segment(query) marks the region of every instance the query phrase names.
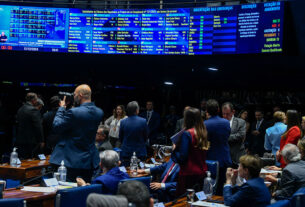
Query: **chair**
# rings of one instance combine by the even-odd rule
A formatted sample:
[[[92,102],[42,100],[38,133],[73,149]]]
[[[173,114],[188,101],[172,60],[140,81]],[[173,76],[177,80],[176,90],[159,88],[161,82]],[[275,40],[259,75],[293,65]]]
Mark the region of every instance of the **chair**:
[[[291,205],[294,207],[300,207],[304,206],[305,202],[305,187],[301,188],[293,194],[292,198],[290,199],[291,201]]]
[[[7,198],[9,199],[0,199],[0,207],[26,207],[26,201],[23,199],[11,198]]]
[[[214,192],[215,192],[218,184],[219,176],[219,162],[217,161],[210,160],[206,160],[207,168],[208,166],[208,172],[209,170],[211,174],[211,178],[212,178],[214,182],[213,187]]]
[[[101,194],[102,192],[102,185],[98,184],[93,184],[87,186],[72,188],[69,189],[59,190],[56,195],[55,206],[56,207],[85,207],[86,205],[86,200],[89,194],[92,193],[97,193]]]
[[[121,180],[120,183],[124,183],[124,182],[132,180],[136,180],[141,182],[145,184],[146,185],[148,189],[150,189],[151,177],[152,176],[149,176],[145,177],[141,177],[129,178]]]
[[[277,202],[267,206],[268,207],[292,207],[290,201],[288,200],[279,200],[281,201],[277,201]]]

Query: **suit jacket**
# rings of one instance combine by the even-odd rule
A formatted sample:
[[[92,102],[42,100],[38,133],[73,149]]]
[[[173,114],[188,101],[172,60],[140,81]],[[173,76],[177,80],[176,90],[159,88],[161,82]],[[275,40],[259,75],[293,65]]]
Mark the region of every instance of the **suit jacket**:
[[[121,147],[122,151],[120,155],[121,155],[122,158],[127,158],[129,159],[132,155],[134,151],[138,157],[146,157],[147,153],[146,148],[146,143],[148,135],[148,130],[146,122],[146,120],[138,116],[134,115],[133,115],[121,121],[119,136],[120,140],[122,144]]]
[[[103,115],[103,111],[96,107],[94,103],[90,102],[91,103],[83,103],[78,107],[72,108],[68,110],[62,107],[59,108],[54,119],[53,125],[53,129],[55,133],[59,134],[60,138],[52,154],[50,159],[50,163],[60,165],[61,161],[64,160],[65,166],[71,168],[86,169],[90,169],[97,168],[99,163],[99,157],[98,152],[95,146],[95,139],[96,131],[102,119]]]
[[[128,201],[126,197],[122,195],[112,196],[114,195],[105,195],[93,193],[90,193],[87,199],[86,204],[87,207],[128,207]]]
[[[139,116],[144,118],[148,124],[148,139],[149,137],[150,141],[154,141],[157,138],[160,125],[160,116],[157,112],[153,111],[150,119],[148,123],[147,116],[147,111],[144,112],[139,115]]]
[[[305,161],[301,160],[300,161],[289,163],[283,170],[280,182],[278,184],[281,188],[282,189],[276,191],[275,195],[277,200],[278,199],[287,199],[291,197],[296,191],[302,187],[305,187]]]
[[[92,181],[92,184],[102,184],[102,194],[105,194],[116,195],[118,187],[118,185],[121,180],[129,178],[129,176],[127,173],[120,171],[119,167],[115,167],[111,169],[106,173],[98,177]]]
[[[171,173],[167,178],[165,182],[165,190],[167,191],[176,189],[178,175],[179,173],[180,167],[178,163],[176,163],[176,166],[172,169]],[[161,165],[154,167],[150,169],[151,174],[155,175],[156,174],[161,174],[160,182],[163,180],[171,166],[174,162],[170,159],[169,161]]]
[[[176,190],[177,183],[180,167],[178,163],[176,163],[176,164],[168,176],[165,182],[165,187],[163,190],[162,188],[156,191],[158,192],[156,192],[158,195],[158,200],[164,202],[168,202],[170,201],[174,198]],[[161,174],[160,182],[162,182],[164,178],[168,172],[170,168],[174,162],[170,159],[168,162],[156,167],[150,168],[150,172],[152,175]]]
[[[250,133],[251,133],[249,143],[249,149],[252,154],[257,154],[261,157],[262,157],[265,151],[264,147],[265,139],[265,134],[266,130],[269,126],[269,123],[264,119],[260,126],[258,130],[261,133],[258,135],[252,135],[252,132],[257,129],[256,128],[257,121],[256,121],[252,123]]]
[[[58,109],[53,109],[49,111],[45,113],[44,112],[43,119],[43,123],[42,121],[44,135],[47,148],[49,148],[49,150],[52,150],[56,145],[59,139],[59,136],[53,132],[52,127],[53,127],[53,123],[57,110]]]
[[[218,116],[213,116],[208,119],[209,120],[203,121],[206,126],[208,133],[208,139],[210,142],[210,147],[207,153],[207,160],[214,160],[219,162],[220,167],[226,167],[231,165],[232,163],[229,150],[228,139],[229,138],[231,129],[230,128],[230,124],[228,120],[221,118]]]
[[[182,119],[177,120],[176,125],[175,133],[177,133],[182,130],[184,122],[184,118],[180,118]]]
[[[101,144],[97,142],[95,144],[99,152],[106,150],[112,150],[113,148],[108,138],[107,140],[106,140],[102,143]]]
[[[258,178],[251,179],[249,180],[241,186],[239,187],[233,187],[226,185],[224,186],[223,193],[224,199],[224,203],[226,206],[239,207],[264,207],[270,204],[271,196],[268,189],[264,183],[263,179],[258,177]]]
[[[245,141],[246,135],[246,122],[242,119],[234,117],[233,118],[231,130],[231,132],[228,141],[230,148],[230,152],[232,161],[234,164],[238,164],[239,162],[239,158],[243,155],[245,154],[244,139]]]
[[[40,112],[33,106],[29,103],[26,103],[18,110],[17,115],[17,122],[18,126],[17,127],[16,144],[32,144],[34,145],[43,142],[43,138],[42,121]]]

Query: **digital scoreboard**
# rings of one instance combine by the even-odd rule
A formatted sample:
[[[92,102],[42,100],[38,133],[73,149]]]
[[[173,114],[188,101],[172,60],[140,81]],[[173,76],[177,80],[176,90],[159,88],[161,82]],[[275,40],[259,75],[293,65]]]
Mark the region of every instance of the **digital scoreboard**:
[[[269,3],[248,4],[232,6],[193,8],[163,9],[117,10],[101,10],[66,8],[35,7],[19,6],[0,6],[0,49],[5,50],[39,51],[56,52],[81,53],[112,54],[188,55],[237,54],[282,52],[284,8],[284,2],[267,2]]]

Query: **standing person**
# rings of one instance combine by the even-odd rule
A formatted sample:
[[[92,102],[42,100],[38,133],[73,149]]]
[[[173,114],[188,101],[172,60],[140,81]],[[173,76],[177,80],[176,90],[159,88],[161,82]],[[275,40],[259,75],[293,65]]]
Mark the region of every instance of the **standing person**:
[[[256,121],[252,123],[251,130],[250,140],[248,142],[248,150],[250,154],[257,154],[261,157],[262,157],[265,151],[264,146],[264,142],[266,129],[270,126],[264,118],[264,114],[262,110],[258,109],[256,109],[255,114]]]
[[[216,191],[216,195],[222,195],[222,191],[223,185],[225,181],[225,176],[227,167],[231,166],[232,164],[229,148],[228,140],[231,132],[230,126],[230,122],[227,120],[218,116],[219,110],[219,105],[217,101],[213,99],[207,100],[207,114],[210,118],[204,122],[208,133],[208,139],[211,144],[211,146],[207,153],[207,160],[214,160],[219,162],[219,176],[218,185]]]
[[[287,129],[287,126],[284,122],[286,118],[285,113],[281,111],[276,111],[273,116],[275,122],[274,126],[270,127],[266,130],[265,139],[265,145],[264,143],[265,150],[271,151],[274,156],[276,156],[276,152],[280,149],[280,145],[281,137]],[[278,166],[280,165],[278,164],[277,164]]]
[[[26,96],[26,103],[18,110],[17,115],[17,132],[16,141],[15,145],[19,154],[20,158],[26,159],[31,158],[36,154],[38,150],[43,148],[44,146],[43,132],[42,128],[41,117],[40,111],[35,108],[38,99],[37,94],[33,93],[28,93]]]
[[[111,144],[113,148],[119,148],[121,144],[119,140],[119,135],[121,119],[122,120],[126,118],[127,118],[125,110],[125,107],[122,105],[118,105],[115,110],[112,116],[105,121],[105,125],[109,127],[110,128],[109,133],[109,139]]]
[[[250,127],[250,123],[248,121],[248,111],[246,109],[242,109],[244,110],[241,110],[238,116],[238,118],[239,118],[243,119],[246,123],[246,134],[248,134]]]
[[[222,112],[223,118],[227,119],[230,123],[231,131],[228,141],[230,148],[230,153],[233,165],[236,167],[238,166],[239,160],[240,157],[245,154],[244,139],[245,141],[246,135],[246,122],[242,119],[238,118],[234,116],[235,112],[234,107],[233,109],[233,104],[229,102],[227,102],[222,105]]]
[[[288,110],[286,114],[287,129],[285,133],[282,135],[280,143],[280,148],[276,153],[277,160],[281,163],[280,167],[283,168],[287,165],[286,164],[282,156],[281,157],[281,152],[285,146],[285,145],[289,143],[292,144],[297,145],[297,144],[299,140],[302,136],[302,133],[299,119],[298,112],[295,110]]]
[[[127,108],[127,112],[128,118],[121,121],[119,136],[120,140],[122,144],[121,149],[122,149],[121,156],[122,164],[125,166],[129,165],[131,156],[132,156],[133,152],[136,152],[136,156],[141,160],[145,160],[147,155],[146,144],[148,136],[148,130],[146,120],[138,116],[139,112],[139,106],[136,101],[128,102]]]
[[[203,181],[207,170],[206,159],[206,154],[209,147],[209,143],[207,137],[207,131],[202,119],[200,112],[198,109],[190,107],[184,113],[184,122],[185,130],[181,136],[179,141],[177,145],[173,145],[174,152],[173,150],[172,156],[173,164],[178,163],[180,166],[178,181],[177,190],[176,194],[179,196],[185,193],[186,189],[191,188],[195,188],[195,190],[201,189],[203,185]]]
[[[99,157],[98,152],[95,146],[95,136],[98,126],[102,119],[104,113],[100,108],[96,107],[94,103],[91,100],[91,89],[88,85],[84,84],[77,87],[74,92],[74,101],[75,107],[68,110],[65,109],[65,102],[64,100],[60,102],[60,107],[58,110],[54,119],[53,126],[54,133],[59,134],[59,140],[52,154],[49,162],[56,165],[60,165],[62,160],[67,168],[67,181],[74,182],[77,176],[81,176],[86,182],[90,182],[94,169],[98,167],[99,161]]]
[[[147,101],[146,106],[146,111],[140,114],[140,117],[142,117],[147,120],[146,121],[149,130],[148,132],[148,136],[150,144],[155,144],[158,135],[160,124],[160,115],[152,109],[154,109],[153,101]]]
[[[46,147],[45,151],[47,155],[51,154],[51,153],[56,145],[59,137],[57,136],[59,135],[55,134],[54,133],[52,130],[53,122],[57,111],[60,106],[60,98],[57,96],[53,96],[52,98],[51,96],[50,102],[51,110],[50,110],[43,114],[43,123],[42,121],[43,126],[43,130],[46,143]]]

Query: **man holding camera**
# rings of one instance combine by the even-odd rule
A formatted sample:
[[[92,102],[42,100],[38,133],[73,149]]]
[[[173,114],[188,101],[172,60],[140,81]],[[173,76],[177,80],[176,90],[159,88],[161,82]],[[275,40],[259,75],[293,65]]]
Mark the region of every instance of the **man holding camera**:
[[[87,85],[84,84],[77,87],[74,92],[74,103],[75,107],[68,110],[65,109],[65,98],[60,103],[60,107],[57,112],[53,124],[53,129],[55,133],[59,134],[59,140],[50,158],[50,163],[57,165],[60,165],[62,159],[67,169],[67,181],[75,182],[76,177],[81,176],[86,182],[90,182],[94,169],[98,167],[99,161],[99,157],[98,152],[95,146],[95,136],[98,126],[102,119],[104,113],[100,108],[96,107],[94,103],[91,102],[91,88]]]

